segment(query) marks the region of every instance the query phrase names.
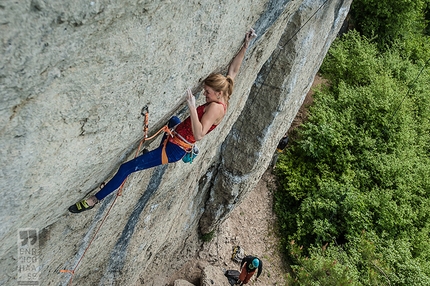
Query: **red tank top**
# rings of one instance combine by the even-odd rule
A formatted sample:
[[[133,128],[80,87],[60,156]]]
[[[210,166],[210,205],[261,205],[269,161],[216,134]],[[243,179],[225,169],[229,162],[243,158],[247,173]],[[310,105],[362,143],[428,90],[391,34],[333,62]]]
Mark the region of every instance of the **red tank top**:
[[[190,117],[188,117],[175,128],[175,131],[191,144],[195,143],[196,141],[193,134],[192,130],[191,121]],[[201,120],[202,116],[203,116],[205,107],[209,104],[207,102],[206,104],[200,105],[197,109],[198,119]],[[208,131],[207,133],[211,132],[211,131],[217,127],[217,125],[212,125]],[[220,102],[215,102],[221,104],[222,104],[224,108],[225,111],[227,109],[226,108],[225,104]]]

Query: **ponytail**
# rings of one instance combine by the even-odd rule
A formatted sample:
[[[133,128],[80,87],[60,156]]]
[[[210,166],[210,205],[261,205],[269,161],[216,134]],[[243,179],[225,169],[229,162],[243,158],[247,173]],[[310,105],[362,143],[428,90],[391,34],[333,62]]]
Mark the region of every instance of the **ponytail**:
[[[234,81],[232,77],[229,74],[226,78],[226,79],[228,83],[227,101],[229,100],[231,95],[233,92],[234,85]]]

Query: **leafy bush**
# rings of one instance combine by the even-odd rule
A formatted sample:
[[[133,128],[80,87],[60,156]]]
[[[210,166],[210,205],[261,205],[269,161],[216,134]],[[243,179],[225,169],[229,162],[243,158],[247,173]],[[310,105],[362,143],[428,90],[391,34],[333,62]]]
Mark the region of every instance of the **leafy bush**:
[[[379,52],[376,44],[354,32],[350,32],[333,44],[321,68],[323,75],[330,80],[330,86],[316,92],[309,119],[298,132],[298,138],[279,158],[277,168],[280,188],[275,195],[275,210],[279,218],[281,234],[287,250],[291,253],[291,240],[304,247],[298,258],[290,255],[297,263],[295,279],[302,280],[306,277],[320,277],[315,282],[322,278],[312,272],[326,268],[330,261],[348,261],[340,264],[336,273],[345,285],[383,285],[390,281],[396,285],[430,285],[430,213],[430,78],[428,66],[423,68],[422,61],[408,60],[397,50]],[[328,243],[324,254],[317,249]],[[335,256],[340,250],[348,259]]]
[[[407,40],[408,38],[417,34],[421,35],[427,31],[429,13],[430,1],[426,0],[353,0],[351,8],[351,13],[358,31],[362,34],[368,37],[376,37],[380,47],[390,46],[397,40]]]

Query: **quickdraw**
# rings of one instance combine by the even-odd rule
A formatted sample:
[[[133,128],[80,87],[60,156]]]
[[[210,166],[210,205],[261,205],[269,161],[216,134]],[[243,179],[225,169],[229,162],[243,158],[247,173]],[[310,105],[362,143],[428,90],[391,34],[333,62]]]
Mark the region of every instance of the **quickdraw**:
[[[105,221],[111,210],[116,202],[117,198],[122,195],[123,188],[125,183],[127,180],[126,178],[119,188],[116,196],[106,213],[97,229],[96,230],[92,238],[85,249],[82,255],[72,270],[66,269],[62,269],[58,272],[63,273],[67,273],[71,274],[70,281],[69,279],[68,285],[72,285],[73,277],[77,269],[98,233]],[[160,129],[152,136],[148,137],[149,123],[148,125],[149,119],[149,109],[147,105],[142,108],[141,113],[144,117],[143,131],[144,135],[142,140],[141,140],[139,145],[135,154],[135,159],[139,154],[142,146],[144,142],[152,139],[157,136],[160,132],[164,131],[166,133],[171,137],[173,136],[172,132],[167,125],[164,126]],[[104,182],[100,186],[104,185]]]

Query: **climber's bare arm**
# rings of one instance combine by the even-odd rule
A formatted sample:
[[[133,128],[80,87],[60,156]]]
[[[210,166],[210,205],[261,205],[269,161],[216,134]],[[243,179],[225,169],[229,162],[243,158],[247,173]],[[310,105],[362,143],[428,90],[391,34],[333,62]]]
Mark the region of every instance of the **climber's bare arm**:
[[[231,63],[228,71],[228,75],[233,79],[235,78],[238,73],[243,60],[245,55],[246,50],[249,46],[249,42],[255,37],[256,37],[255,31],[253,29],[249,29],[251,30],[246,33],[244,42],[241,48]]]
[[[222,105],[218,104],[210,104],[206,106],[205,111],[200,121],[196,109],[195,98],[190,89],[187,89],[187,94],[186,98],[187,102],[190,112],[191,125],[193,134],[196,141],[201,140],[207,133],[212,125],[216,124],[224,115],[224,109]]]

